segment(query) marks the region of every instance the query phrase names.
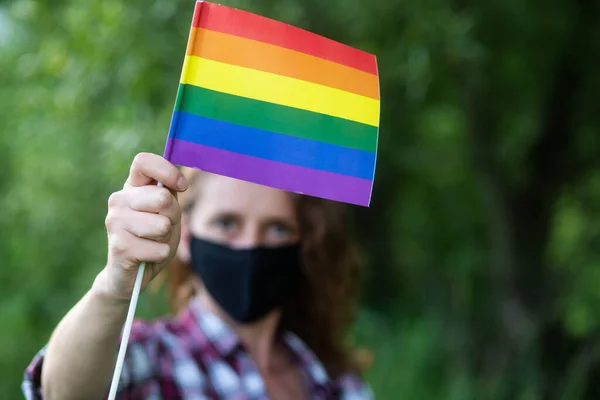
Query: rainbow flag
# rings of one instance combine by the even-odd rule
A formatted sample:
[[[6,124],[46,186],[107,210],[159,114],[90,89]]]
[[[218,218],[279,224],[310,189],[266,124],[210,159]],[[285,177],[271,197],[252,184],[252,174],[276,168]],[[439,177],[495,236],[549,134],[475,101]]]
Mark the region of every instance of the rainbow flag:
[[[375,56],[301,29],[251,13],[200,0],[196,4],[172,120],[164,156],[173,163],[293,192],[359,205],[369,206],[376,163],[380,105],[378,71]]]

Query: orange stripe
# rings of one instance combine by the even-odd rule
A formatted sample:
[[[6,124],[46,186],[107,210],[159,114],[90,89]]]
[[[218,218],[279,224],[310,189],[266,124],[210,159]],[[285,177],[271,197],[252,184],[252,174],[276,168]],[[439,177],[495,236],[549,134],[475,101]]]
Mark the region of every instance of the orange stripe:
[[[188,45],[187,54],[229,64],[281,75],[330,87],[357,94],[379,100],[379,85],[377,76],[336,63],[309,55],[262,42],[200,28],[192,28]]]

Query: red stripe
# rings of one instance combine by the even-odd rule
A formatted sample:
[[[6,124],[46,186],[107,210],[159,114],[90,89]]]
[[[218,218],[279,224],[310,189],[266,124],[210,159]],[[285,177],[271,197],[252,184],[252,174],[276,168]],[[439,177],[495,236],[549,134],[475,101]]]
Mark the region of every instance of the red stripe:
[[[293,26],[248,12],[204,1],[197,1],[193,21],[193,26],[242,37],[290,49],[351,67],[378,76],[376,56]]]

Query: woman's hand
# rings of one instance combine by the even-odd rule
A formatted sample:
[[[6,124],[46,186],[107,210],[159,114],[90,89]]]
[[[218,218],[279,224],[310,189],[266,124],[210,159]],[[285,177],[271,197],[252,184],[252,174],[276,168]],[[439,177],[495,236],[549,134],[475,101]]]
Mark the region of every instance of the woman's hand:
[[[138,268],[141,262],[147,262],[142,289],[173,259],[179,242],[181,210],[177,198],[177,193],[187,190],[188,183],[179,170],[171,163],[158,155],[147,153],[140,153],[134,158],[129,175],[123,189],[112,194],[108,201],[108,211],[106,219],[106,225],[108,236],[108,261],[106,267],[98,276],[94,284],[94,289],[117,300],[130,300]],[[157,182],[161,182],[165,187],[157,187]]]

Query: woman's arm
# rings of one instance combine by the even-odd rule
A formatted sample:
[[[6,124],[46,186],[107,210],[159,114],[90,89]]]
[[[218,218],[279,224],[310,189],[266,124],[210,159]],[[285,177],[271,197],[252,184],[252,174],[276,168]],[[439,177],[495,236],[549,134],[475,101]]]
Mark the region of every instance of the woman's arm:
[[[109,241],[107,265],[97,277],[91,289],[68,313],[58,325],[51,337],[45,353],[41,374],[42,394],[45,399],[54,400],[84,399],[89,400],[105,398],[116,359],[121,330],[124,323],[139,264],[143,261],[149,263],[146,268],[142,287],[146,286],[168,263],[174,255],[179,242],[181,213],[175,192],[187,190],[187,183],[177,168],[160,156],[149,154],[140,154],[134,159],[129,176],[122,190],[111,195],[106,223]],[[156,186],[155,182],[162,182],[165,188]]]
[[[124,323],[128,306],[127,302],[113,299],[97,290],[92,289],[73,307],[56,328],[48,344],[42,371],[42,390],[44,399],[101,399],[106,397],[107,390],[115,363],[121,329]]]

